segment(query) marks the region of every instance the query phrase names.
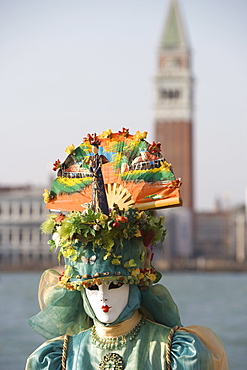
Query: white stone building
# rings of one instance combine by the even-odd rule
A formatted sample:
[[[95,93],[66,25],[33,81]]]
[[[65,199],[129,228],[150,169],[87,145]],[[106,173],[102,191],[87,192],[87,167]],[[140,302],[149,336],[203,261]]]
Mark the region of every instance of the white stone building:
[[[42,222],[46,219],[48,212],[43,201],[42,195],[43,189],[39,188],[32,188],[27,186],[25,187],[0,187],[0,262],[1,270],[11,268],[16,269],[25,267],[30,268],[49,267],[57,265],[57,258],[56,253],[49,251],[49,246],[47,243],[49,237],[41,233],[40,226]]]

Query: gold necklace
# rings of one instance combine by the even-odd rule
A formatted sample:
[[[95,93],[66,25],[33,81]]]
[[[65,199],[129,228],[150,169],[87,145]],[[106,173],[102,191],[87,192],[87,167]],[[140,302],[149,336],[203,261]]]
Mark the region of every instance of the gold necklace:
[[[142,316],[141,317],[138,323],[131,329],[125,334],[119,336],[113,337],[100,337],[97,332],[95,324],[91,329],[90,335],[91,337],[91,341],[97,348],[104,349],[115,350],[120,349],[127,345],[127,340],[132,341],[138,333],[140,329],[142,324],[145,324],[146,320],[146,318]]]

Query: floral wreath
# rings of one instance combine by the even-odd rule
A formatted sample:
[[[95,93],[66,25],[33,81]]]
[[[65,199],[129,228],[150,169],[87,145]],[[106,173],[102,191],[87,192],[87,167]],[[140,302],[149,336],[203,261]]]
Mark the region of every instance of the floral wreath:
[[[82,212],[71,212],[66,215],[62,213],[58,214],[50,214],[47,219],[41,226],[42,233],[52,234],[52,239],[48,241],[51,251],[55,248],[59,248],[58,259],[62,256],[73,261],[78,261],[82,249],[86,249],[88,243],[92,243],[92,249],[99,247],[104,251],[104,260],[110,259],[112,265],[120,265],[122,256],[114,254],[114,245],[116,242],[123,246],[123,240],[129,240],[134,238],[138,238],[142,240],[145,247],[156,246],[156,243],[164,240],[166,231],[164,228],[164,218],[156,215],[154,211],[140,211],[130,208],[127,210],[121,210],[115,205],[107,216],[100,211],[96,212],[90,208],[88,208]],[[124,268],[129,272],[129,276],[113,276],[112,279],[116,284],[120,282],[143,285],[143,286],[153,284],[157,279],[156,271],[152,268],[137,268],[136,262],[132,259],[124,264]],[[100,276],[95,276],[84,281],[71,281],[70,266],[66,266],[65,272],[60,278],[60,283],[66,288],[72,290],[76,289],[80,290],[82,286],[88,287],[88,286],[102,283]],[[74,247],[78,241],[81,245],[79,249]],[[76,276],[78,279],[87,277]],[[152,256],[150,256],[150,261],[152,260]]]

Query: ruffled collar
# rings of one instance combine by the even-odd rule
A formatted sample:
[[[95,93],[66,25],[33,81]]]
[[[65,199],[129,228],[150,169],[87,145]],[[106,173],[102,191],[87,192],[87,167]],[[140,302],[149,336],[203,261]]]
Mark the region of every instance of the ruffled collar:
[[[136,310],[132,317],[124,321],[111,326],[104,326],[100,324],[96,321],[94,321],[95,328],[99,337],[103,338],[116,337],[125,335],[129,332],[140,322],[141,318],[141,316],[138,310]]]

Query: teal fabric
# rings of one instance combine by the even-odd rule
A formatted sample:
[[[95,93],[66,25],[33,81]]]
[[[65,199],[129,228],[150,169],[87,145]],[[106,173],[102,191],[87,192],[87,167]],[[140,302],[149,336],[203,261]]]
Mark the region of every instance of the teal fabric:
[[[172,359],[171,366],[173,370],[213,370],[214,368],[212,357],[209,351],[198,337],[193,334],[185,332],[177,331],[174,335],[171,349]]]
[[[92,321],[85,312],[83,306],[81,296],[81,292],[77,291],[71,291],[62,288],[53,290],[54,301],[47,306],[41,311],[39,313],[28,320],[29,325],[38,333],[46,339],[51,339],[58,336],[67,334],[72,335],[88,328],[92,326]]]
[[[133,341],[128,341],[128,345],[120,350],[113,350],[122,357],[125,365],[125,370],[166,370],[166,363],[165,359],[167,338],[171,328],[148,321],[142,326],[138,334]],[[171,351],[172,362],[171,365],[171,370],[213,370],[213,367],[210,353],[199,339],[195,336],[186,332],[178,332],[174,333]],[[67,370],[93,370],[98,369],[100,362],[105,354],[112,352],[109,350],[102,350],[98,348],[90,343],[90,329],[69,338],[67,358]],[[46,342],[33,353],[27,361],[26,370],[61,370],[62,349],[63,339],[56,339],[52,341]]]
[[[141,291],[142,299],[142,305],[152,316],[154,321],[161,324],[166,325],[170,327],[176,326],[182,326],[180,319],[179,311],[173,299],[169,292],[164,286],[160,284],[156,284]]]

